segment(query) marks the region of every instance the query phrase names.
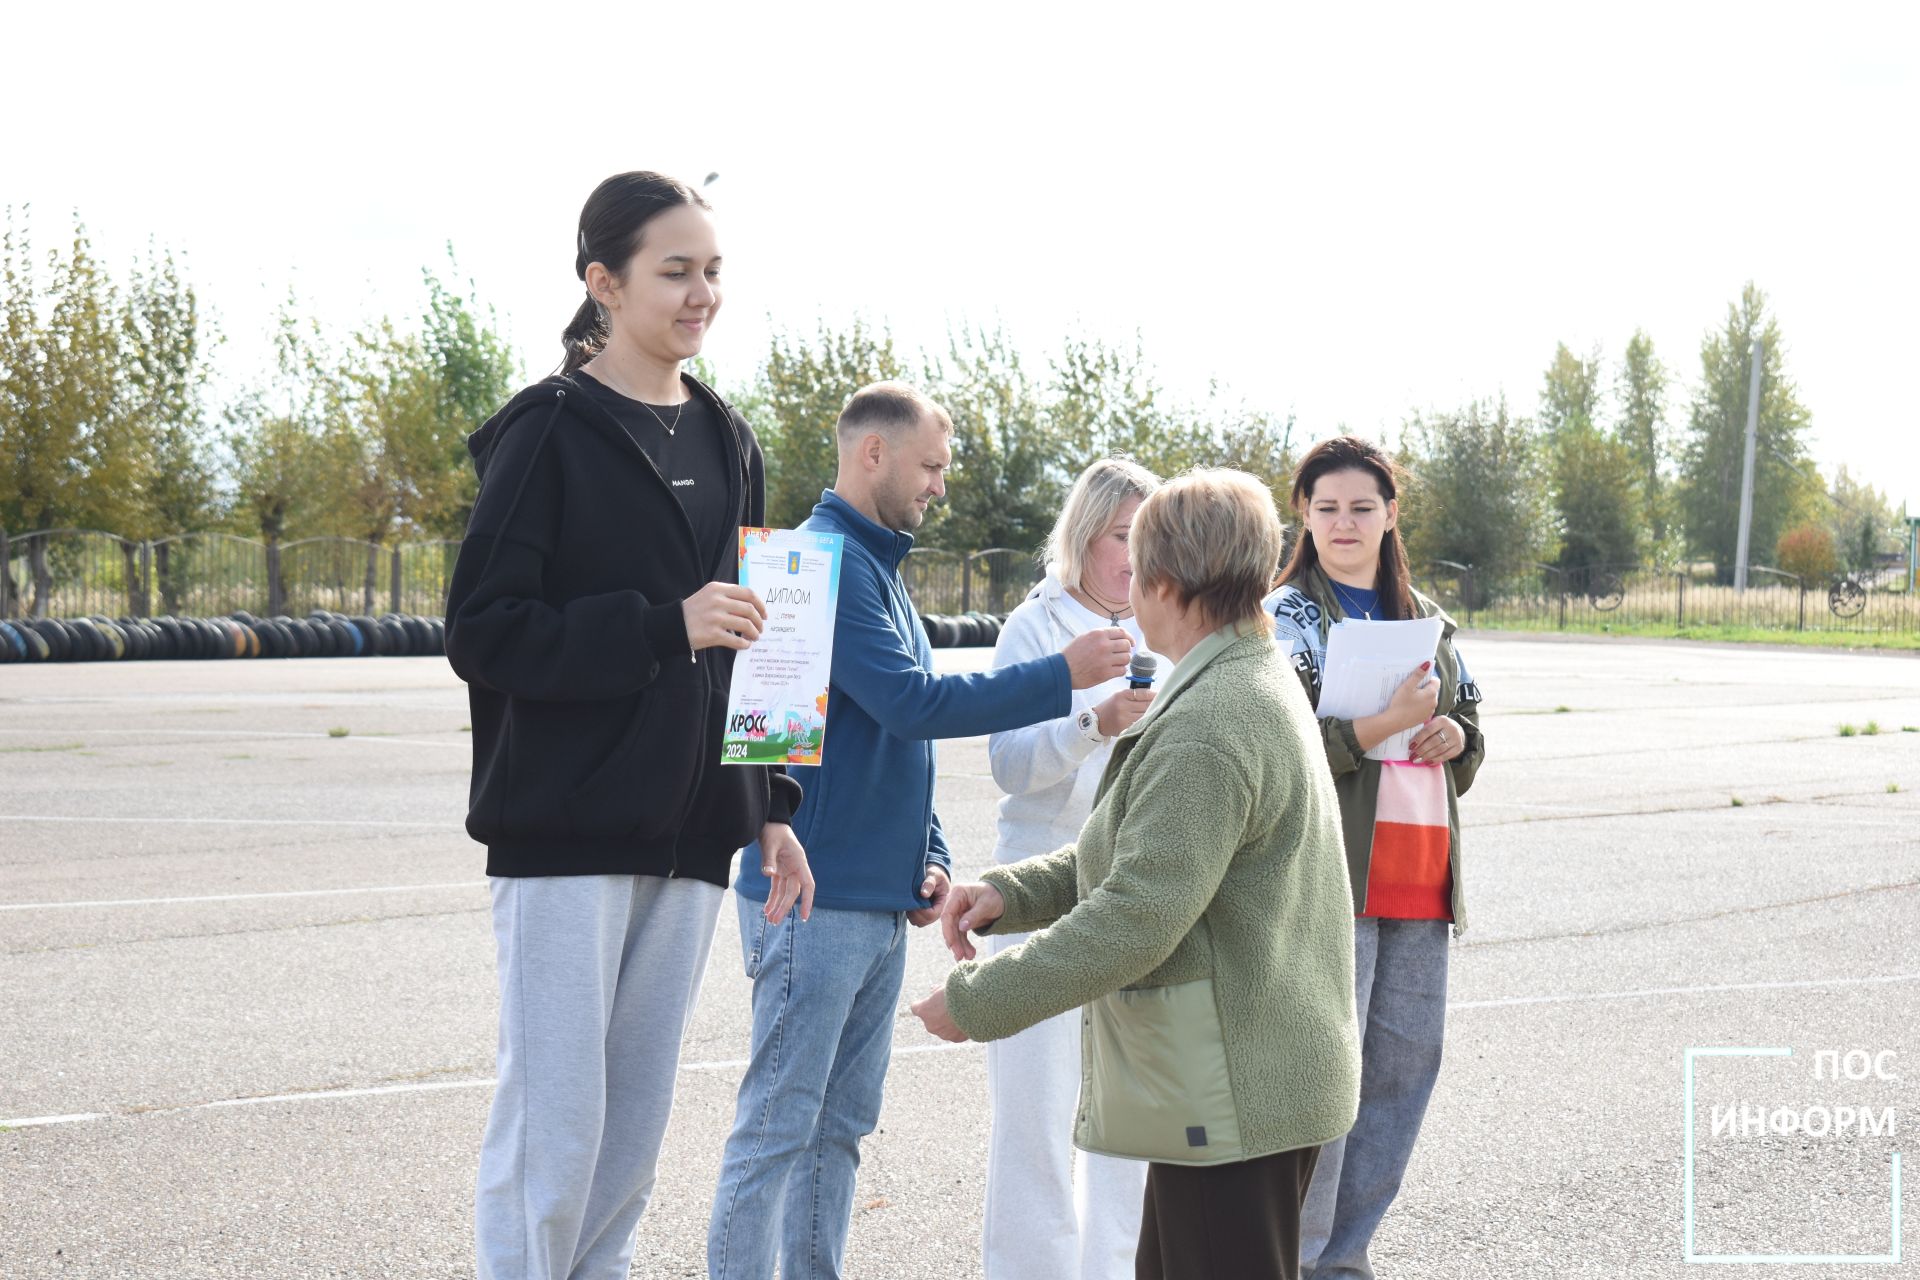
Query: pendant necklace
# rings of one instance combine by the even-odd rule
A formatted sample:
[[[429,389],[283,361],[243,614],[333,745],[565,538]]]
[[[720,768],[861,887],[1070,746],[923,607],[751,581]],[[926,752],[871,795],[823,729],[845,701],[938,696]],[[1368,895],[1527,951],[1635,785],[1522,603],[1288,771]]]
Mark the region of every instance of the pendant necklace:
[[[1083,583],[1080,589],[1100,610],[1109,613],[1110,624],[1117,627],[1121,624],[1120,608],[1111,605]]]
[[[1357,612],[1362,616],[1363,620],[1372,620],[1370,608],[1360,607],[1355,598],[1347,594],[1347,589],[1341,583],[1328,579],[1344,612],[1350,617]]]
[[[631,395],[616,385],[603,374],[596,375],[601,383],[624,398],[641,404],[662,428],[669,437],[673,437],[686,405],[687,399],[677,403],[671,424],[664,418],[652,404],[637,396]]]
[[[669,424],[649,402],[639,401],[662,427],[670,438],[674,435],[679,421],[687,402],[683,400],[678,404],[671,424]]]

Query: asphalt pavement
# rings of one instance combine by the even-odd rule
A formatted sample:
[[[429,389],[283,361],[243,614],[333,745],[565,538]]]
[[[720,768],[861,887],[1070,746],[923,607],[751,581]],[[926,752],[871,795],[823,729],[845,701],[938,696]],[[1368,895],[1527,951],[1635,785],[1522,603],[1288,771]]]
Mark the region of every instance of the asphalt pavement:
[[[1470,927],[1453,950],[1447,1060],[1405,1187],[1375,1242],[1382,1279],[1695,1276],[1688,1252],[1738,1274],[1832,1277],[1902,1275],[1897,1162],[1920,1065],[1920,661],[1912,657],[1626,641],[1573,642],[1482,633],[1462,638],[1484,694],[1489,760],[1463,806]],[[471,1277],[471,1189],[491,1083],[496,1001],[482,852],[462,832],[469,756],[465,691],[439,659],[362,659],[0,667],[0,1277]],[[983,1051],[925,1036],[902,1004],[881,1128],[865,1145],[847,1266],[851,1277],[976,1277],[987,1127]],[[702,1276],[706,1212],[747,1044],[747,992],[730,902],[691,1032],[654,1203],[641,1227],[635,1276]],[[989,860],[996,793],[979,738],[942,744],[939,804],[963,876]],[[906,999],[923,994],[949,967],[933,930],[912,937]],[[945,651],[943,670],[984,665],[986,651]]]

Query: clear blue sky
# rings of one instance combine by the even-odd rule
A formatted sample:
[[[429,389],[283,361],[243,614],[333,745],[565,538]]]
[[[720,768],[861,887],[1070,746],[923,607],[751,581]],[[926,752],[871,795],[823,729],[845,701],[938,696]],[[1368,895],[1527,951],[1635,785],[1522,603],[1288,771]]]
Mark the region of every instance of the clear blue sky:
[[[1211,376],[1262,407],[1298,413],[1304,436],[1390,429],[1411,409],[1501,393],[1529,412],[1556,340],[1614,357],[1639,325],[1684,381],[1696,375],[1698,343],[1750,277],[1768,290],[1790,341],[1789,366],[1816,418],[1816,456],[1920,500],[1920,415],[1915,399],[1920,22],[1914,4],[1448,5],[1324,12],[1238,5],[745,5],[722,3],[490,11],[466,6],[9,8],[0,204],[30,205],[43,244],[79,209],[108,262],[121,265],[150,238],[181,253],[230,339],[220,360],[237,377],[260,363],[272,309],[290,285],[337,328],[418,305],[418,274],[449,242],[539,374],[579,293],[571,272],[573,220],[593,182],[619,168],[717,171],[729,294],[708,351],[725,378],[750,374],[770,326],[884,319],[908,347],[938,343],[952,320],[1001,321],[1037,354],[1070,326],[1121,341],[1138,331],[1171,388],[1199,395]]]

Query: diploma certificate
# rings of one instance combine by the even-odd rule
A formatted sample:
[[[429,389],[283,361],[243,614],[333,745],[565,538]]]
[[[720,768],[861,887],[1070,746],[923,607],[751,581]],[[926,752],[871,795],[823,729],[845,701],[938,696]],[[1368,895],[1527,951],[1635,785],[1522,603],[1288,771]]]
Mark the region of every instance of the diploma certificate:
[[[808,531],[741,528],[738,580],[764,602],[768,614],[760,639],[735,656],[722,749],[722,764],[820,764],[822,758],[843,535]]]

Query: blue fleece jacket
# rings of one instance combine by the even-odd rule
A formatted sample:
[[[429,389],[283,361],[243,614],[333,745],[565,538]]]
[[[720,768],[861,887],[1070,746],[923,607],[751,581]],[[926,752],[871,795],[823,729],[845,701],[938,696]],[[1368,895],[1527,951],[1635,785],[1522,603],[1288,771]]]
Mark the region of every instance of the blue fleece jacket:
[[[828,489],[802,529],[845,534],[821,767],[788,766],[803,788],[804,798],[791,823],[807,852],[816,882],[815,905],[835,909],[904,911],[929,905],[918,893],[930,863],[950,870],[950,854],[934,807],[935,755],[932,739],[990,734],[1064,716],[1071,710],[1071,682],[1065,658],[1057,654],[981,673],[935,675],[930,643],[897,570],[914,542],[911,534],[885,529]],[[764,902],[769,890],[756,842],[743,855],[735,889],[745,897]]]

